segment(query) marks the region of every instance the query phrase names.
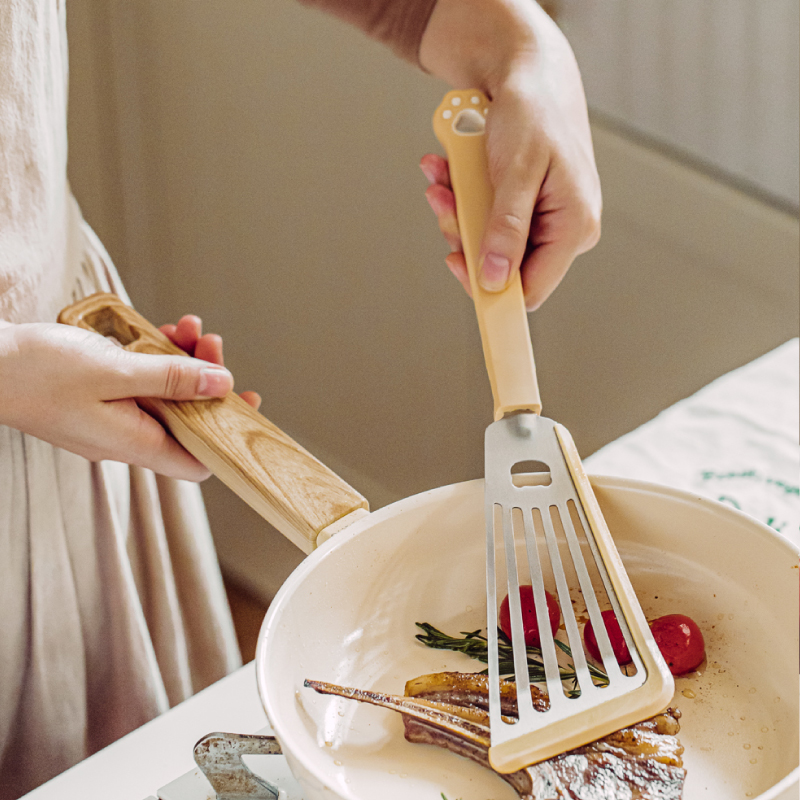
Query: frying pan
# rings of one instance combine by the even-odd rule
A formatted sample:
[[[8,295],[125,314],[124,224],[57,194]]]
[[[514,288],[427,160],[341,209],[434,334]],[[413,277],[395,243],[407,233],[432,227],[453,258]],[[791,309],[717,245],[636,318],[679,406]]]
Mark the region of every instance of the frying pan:
[[[447,486],[407,498],[370,514],[362,496],[234,394],[224,399],[191,403],[151,401],[148,406],[185,446],[306,552],[318,548],[294,571],[274,599],[262,627],[255,661],[259,692],[282,751],[307,800],[457,800],[514,800],[514,791],[492,772],[441,749],[405,743],[399,715],[339,698],[319,696],[302,684],[308,678],[401,695],[407,679],[442,670],[476,671],[480,665],[460,654],[429,650],[415,640],[415,622],[428,622],[451,634],[485,627],[485,532],[483,480]],[[647,617],[681,612],[696,619],[706,637],[708,659],[698,672],[677,679],[673,705],[681,709],[687,778],[684,800],[797,800],[800,775],[798,759],[798,549],[762,523],[726,506],[675,490],[631,480],[595,477],[591,483]],[[113,297],[98,294],[62,312],[61,320],[109,335],[129,349],[147,352],[181,353],[163,335]]]
[[[347,700],[320,696],[302,686],[305,678],[400,694],[409,677],[445,670],[475,671],[483,666],[461,654],[429,650],[414,640],[415,622],[428,622],[452,634],[485,626],[483,481],[446,486],[402,500],[357,521],[314,552],[292,574],[276,596],[263,623],[255,661],[259,691],[269,719],[306,800],[442,800],[513,800],[515,793],[501,779],[469,761],[438,748],[406,743],[399,714]],[[798,793],[798,550],[770,528],[729,507],[676,490],[631,480],[594,476],[595,491],[648,619],[670,613],[684,613],[698,621],[707,642],[707,661],[697,672],[678,679],[672,705],[680,708],[687,775],[684,800],[796,800]]]

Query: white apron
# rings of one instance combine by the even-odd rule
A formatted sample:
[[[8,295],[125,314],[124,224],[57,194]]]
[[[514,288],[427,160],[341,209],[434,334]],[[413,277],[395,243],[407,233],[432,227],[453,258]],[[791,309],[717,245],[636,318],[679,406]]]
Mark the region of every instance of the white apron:
[[[198,486],[157,476],[150,471],[113,462],[93,463],[15,430],[0,426],[0,800],[19,796],[232,671],[241,661]],[[83,220],[66,181],[67,48],[64,5],[56,0],[0,0],[0,319],[16,322],[54,321],[61,307],[94,291],[113,291],[125,298],[124,290],[105,250]]]

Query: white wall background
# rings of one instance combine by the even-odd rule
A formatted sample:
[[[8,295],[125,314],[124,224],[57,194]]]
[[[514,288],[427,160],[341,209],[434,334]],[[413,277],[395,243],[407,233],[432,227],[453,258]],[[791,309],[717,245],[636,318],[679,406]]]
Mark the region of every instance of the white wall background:
[[[569,38],[581,66],[590,106],[606,117],[653,138],[775,198],[797,207],[800,178],[798,169],[800,82],[800,2],[796,0],[555,0],[550,4]]]

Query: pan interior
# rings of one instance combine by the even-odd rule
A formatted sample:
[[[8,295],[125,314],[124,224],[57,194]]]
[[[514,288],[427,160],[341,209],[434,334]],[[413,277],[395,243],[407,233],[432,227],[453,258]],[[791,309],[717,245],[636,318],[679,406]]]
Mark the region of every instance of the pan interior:
[[[341,534],[300,566],[275,600],[262,630],[257,667],[260,690],[270,719],[298,779],[311,797],[314,785],[327,787],[324,796],[347,798],[447,798],[512,800],[517,796],[502,780],[467,760],[438,749],[404,742],[402,721],[398,714],[338,698],[322,697],[301,686],[306,678],[399,694],[410,677],[445,670],[477,671],[483,666],[463,655],[431,650],[415,642],[415,622],[428,622],[451,634],[485,627],[485,541],[482,482],[475,481],[431,491],[382,509]],[[647,617],[683,612],[697,621],[706,639],[708,659],[698,672],[677,679],[673,706],[680,708],[687,779],[684,800],[723,796],[735,800],[777,796],[767,791],[798,767],[797,557],[790,546],[758,524],[721,506],[647,484],[617,479],[593,479],[597,496]]]

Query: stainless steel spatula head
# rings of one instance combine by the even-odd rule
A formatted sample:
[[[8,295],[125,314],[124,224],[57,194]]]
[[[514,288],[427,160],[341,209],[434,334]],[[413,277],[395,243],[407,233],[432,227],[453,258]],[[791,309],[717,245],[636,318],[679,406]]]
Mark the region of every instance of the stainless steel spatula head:
[[[491,760],[496,770],[512,771],[586,743],[663,710],[674,693],[672,678],[658,653],[566,428],[534,413],[519,412],[489,425],[485,437],[487,553],[487,619],[497,621],[497,600],[508,593],[519,720],[514,724],[504,721],[500,712],[498,635],[496,626],[489,623]],[[521,583],[532,587],[540,644],[537,660],[544,672],[549,708],[545,711],[533,710],[519,592]],[[613,610],[633,662],[621,669],[601,618],[604,609]],[[603,663],[593,662],[584,649],[581,622],[591,620]],[[559,600],[563,627],[554,638],[550,633],[546,590]]]
[[[541,409],[520,277],[518,273],[503,292],[487,293],[479,286],[480,246],[493,195],[488,176],[484,129],[490,103],[479,91],[450,91],[434,115],[434,129],[448,156],[460,230],[495,404],[495,422],[486,430],[485,455],[487,547],[487,624],[489,649],[491,765],[505,774],[589,742],[662,711],[672,698],[675,683],[657,648],[568,432],[560,425],[538,415]],[[501,713],[499,688],[501,635],[498,631],[498,601],[508,594],[512,658],[504,658],[503,674],[516,676],[518,720],[506,722]],[[520,594],[520,585],[531,585],[541,648],[531,653],[538,678],[550,701],[545,711],[533,709]],[[601,611],[612,609],[632,658],[631,665],[621,670],[606,630]],[[601,658],[594,662],[585,651],[581,626],[591,620]],[[551,633],[546,591],[558,599],[564,630]]]

